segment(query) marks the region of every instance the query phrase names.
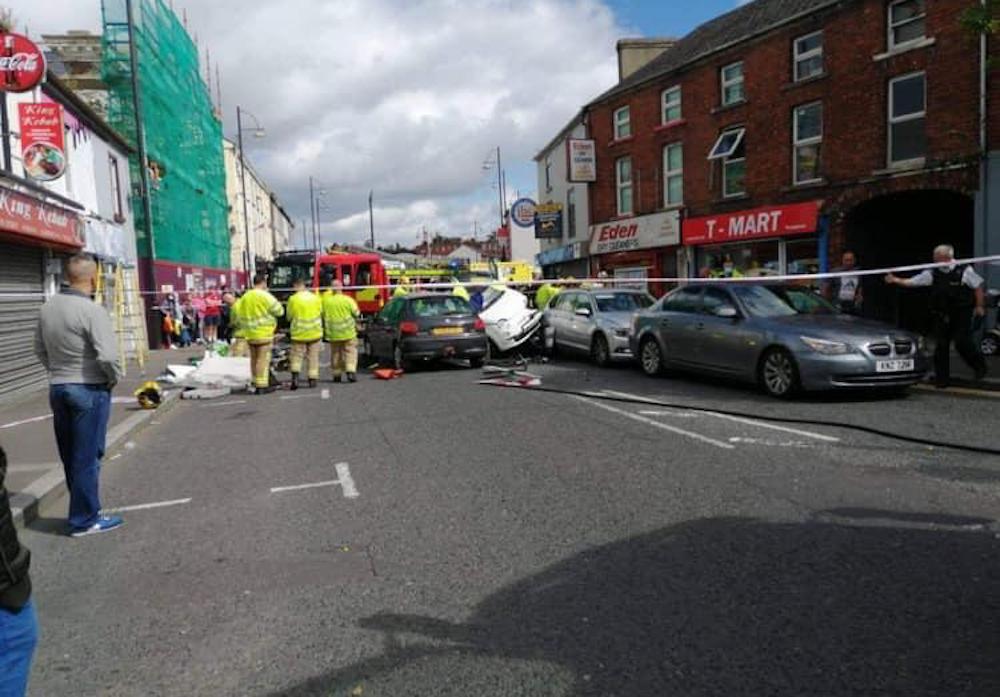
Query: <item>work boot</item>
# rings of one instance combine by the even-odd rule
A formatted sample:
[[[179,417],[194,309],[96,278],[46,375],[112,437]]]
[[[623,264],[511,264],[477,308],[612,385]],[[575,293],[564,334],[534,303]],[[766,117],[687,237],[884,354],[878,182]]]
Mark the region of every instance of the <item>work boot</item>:
[[[317,385],[317,379],[312,378],[308,378],[308,387],[311,388],[315,388]]]
[[[265,387],[260,387],[256,388],[256,394],[261,395],[274,393],[277,389],[273,386],[269,386]]]
[[[347,378],[348,382],[352,383],[356,383],[357,382],[357,378],[355,373],[347,373]]]
[[[342,377],[339,375],[337,375],[333,377],[333,382],[338,384],[342,382]]]
[[[294,391],[298,390],[299,385],[298,384],[298,376],[293,374],[291,380],[291,384],[290,388],[293,392]]]

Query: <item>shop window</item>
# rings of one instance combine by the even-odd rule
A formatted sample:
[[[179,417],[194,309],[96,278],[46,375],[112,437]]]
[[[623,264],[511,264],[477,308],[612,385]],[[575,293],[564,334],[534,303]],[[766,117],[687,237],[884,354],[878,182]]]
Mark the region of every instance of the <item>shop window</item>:
[[[926,154],[926,84],[925,73],[919,72],[892,79],[889,84],[889,165],[898,165],[921,160]]]
[[[821,181],[820,163],[821,159],[821,148],[823,136],[823,113],[821,101],[796,107],[793,112],[793,156],[794,184],[803,184]]]
[[[795,39],[793,47],[794,81],[798,82],[822,75],[824,71],[823,58],[823,33],[820,31]]]
[[[621,140],[630,137],[632,134],[630,118],[630,107],[626,105],[614,111],[614,134],[615,140]]]
[[[680,206],[683,202],[683,145],[678,143],[665,146],[663,153],[664,191],[664,206]]]
[[[617,212],[619,216],[630,215],[633,213],[633,189],[632,168],[631,157],[619,158],[616,163]]]
[[[680,86],[675,86],[664,91],[661,98],[662,108],[661,123],[666,124],[678,121],[682,119],[682,92]]]
[[[816,236],[785,241],[786,273],[795,275],[820,273],[818,240]],[[813,287],[818,287],[818,283],[810,280],[809,285]]]
[[[759,277],[780,275],[781,271],[778,239],[726,245],[715,245],[698,248],[697,257],[699,276],[705,278],[721,277],[725,274],[724,268],[727,262],[731,262],[734,270],[732,275],[738,277]]]
[[[892,49],[919,41],[925,38],[926,32],[926,0],[896,0],[888,5],[888,48]]]
[[[576,235],[576,197],[575,188],[570,187],[567,192],[566,209],[566,238],[573,239]]]
[[[742,62],[736,62],[722,68],[720,72],[721,84],[721,105],[726,106],[739,103],[745,101],[744,80],[744,71]]]

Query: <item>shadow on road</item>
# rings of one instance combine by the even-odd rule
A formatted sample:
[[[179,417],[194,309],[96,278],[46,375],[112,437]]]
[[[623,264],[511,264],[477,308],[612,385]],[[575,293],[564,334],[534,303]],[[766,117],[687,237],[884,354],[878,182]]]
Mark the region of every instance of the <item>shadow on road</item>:
[[[369,660],[317,676],[271,697],[363,694],[367,697],[382,695],[563,695],[638,696],[887,695],[994,696],[1000,694],[1000,541],[989,533],[823,523],[777,524],[745,519],[708,519],[675,526],[582,553],[483,600],[465,623],[456,624],[429,617],[384,614],[363,619],[361,626],[383,633],[385,653]],[[534,688],[482,676],[508,663],[546,665],[553,679],[541,678]],[[867,511],[864,518],[876,516],[903,525],[937,518]],[[839,509],[836,515],[846,518],[852,509]]]

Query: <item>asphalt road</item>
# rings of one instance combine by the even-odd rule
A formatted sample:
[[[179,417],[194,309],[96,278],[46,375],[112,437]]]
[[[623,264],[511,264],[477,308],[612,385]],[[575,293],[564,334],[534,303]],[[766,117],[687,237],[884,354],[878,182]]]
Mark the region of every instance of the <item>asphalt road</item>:
[[[395,381],[322,386],[321,390],[180,404],[105,463],[103,498],[107,508],[169,503],[127,512],[123,530],[78,541],[59,536],[64,503],[51,507],[24,537],[32,551],[42,633],[30,694],[39,697],[70,695],[383,696],[545,696],[984,695],[1000,692],[1000,458],[931,449],[832,427],[786,427],[656,406],[479,386],[477,370],[419,372]],[[740,387],[680,378],[652,380],[623,367],[602,371],[577,362],[532,367],[547,386],[745,411],[748,416],[789,415],[878,426],[899,432],[996,446],[997,402],[922,393],[901,400],[866,397],[775,402]]]

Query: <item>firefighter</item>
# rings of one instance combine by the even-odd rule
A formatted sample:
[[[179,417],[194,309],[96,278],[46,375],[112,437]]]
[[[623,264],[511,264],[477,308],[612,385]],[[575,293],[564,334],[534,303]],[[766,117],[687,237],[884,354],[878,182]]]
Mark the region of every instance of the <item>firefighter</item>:
[[[245,336],[245,334],[239,323],[239,312],[238,307],[240,300],[233,292],[228,292],[223,295],[223,302],[229,307],[228,318],[230,335],[233,339],[231,348],[228,355],[231,357],[246,357],[249,353],[248,345]]]
[[[294,294],[288,299],[287,312],[290,323],[291,347],[290,355],[291,389],[297,391],[299,375],[302,369],[303,357],[307,359],[308,387],[315,387],[319,378],[321,341],[323,337],[323,308],[321,298],[306,288],[305,281],[301,278],[296,278],[293,283]]]
[[[339,281],[334,281],[331,286],[331,294],[324,297],[322,302],[324,331],[324,336],[331,346],[331,365],[334,382],[340,383],[344,373],[350,382],[356,382],[358,356],[357,339],[357,320],[360,315],[359,307],[353,298],[343,293],[343,284]]]
[[[284,314],[284,310],[279,301],[266,290],[266,276],[259,272],[254,278],[254,286],[242,296],[237,306],[238,325],[242,330],[249,347],[254,386],[258,395],[274,392],[275,388],[270,385],[270,367],[273,339],[277,324],[277,318]]]
[[[401,297],[407,295],[410,291],[410,280],[405,276],[401,276],[395,289],[392,295],[393,298]]]
[[[535,298],[535,302],[537,310],[545,310],[556,296],[560,293],[560,289],[547,281],[537,289]]]

